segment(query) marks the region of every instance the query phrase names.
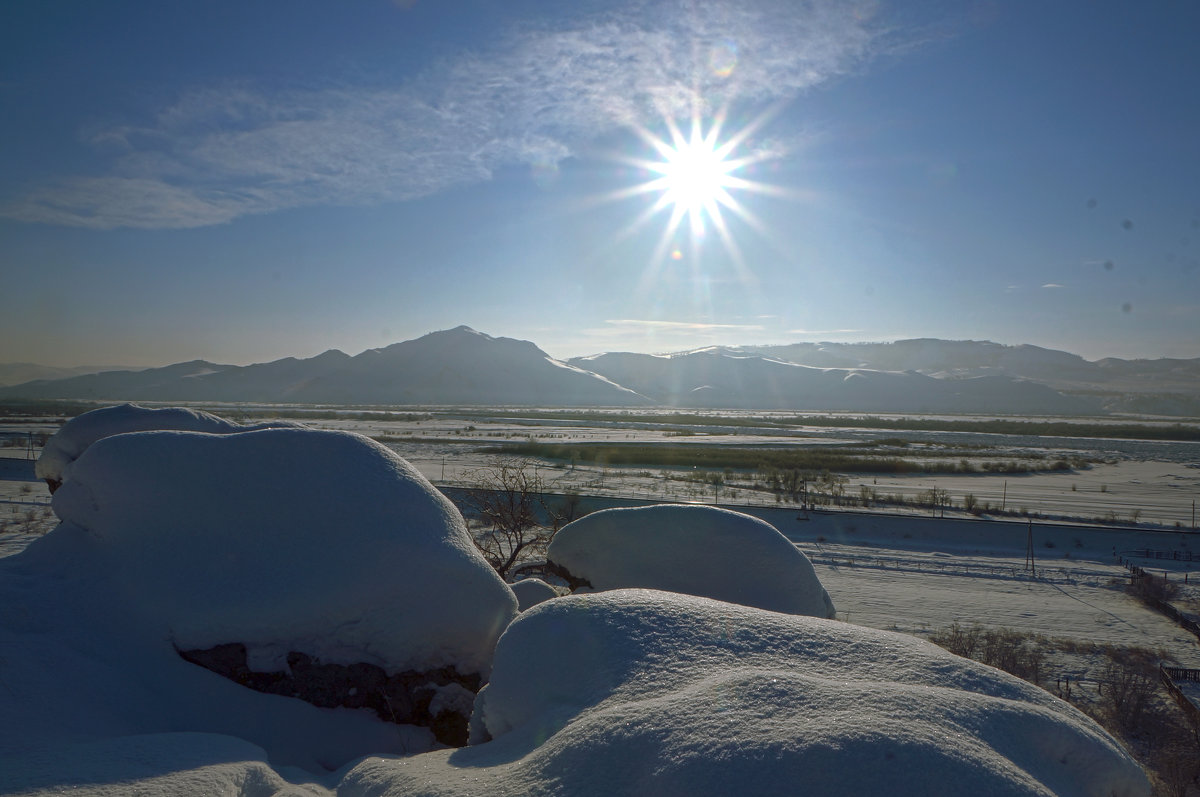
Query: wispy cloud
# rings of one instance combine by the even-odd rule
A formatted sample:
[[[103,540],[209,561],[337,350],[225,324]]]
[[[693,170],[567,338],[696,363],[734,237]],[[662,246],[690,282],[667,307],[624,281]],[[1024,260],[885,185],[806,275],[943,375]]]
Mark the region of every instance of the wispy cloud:
[[[630,319],[611,319],[604,322],[619,327],[629,328],[633,327],[647,329],[683,330],[694,331],[738,330],[743,331],[761,331],[765,329],[763,325],[753,324],[722,324],[702,322],[688,322]]]
[[[814,336],[840,334],[856,334],[865,331],[860,329],[838,329],[818,330],[796,329],[789,329],[786,334],[806,336]]]
[[[1044,289],[1058,289],[1066,287],[1065,285],[1057,283],[1047,283],[1040,286]]]
[[[1,215],[25,221],[106,229],[118,227],[177,228],[218,224],[245,215],[320,204],[349,206],[412,199],[489,178],[500,166],[519,164],[552,168],[591,140],[623,125],[653,125],[662,114],[687,114],[696,104],[713,109],[733,100],[765,102],[787,98],[862,64],[884,45],[883,26],[870,23],[869,3],[814,0],[806,3],[708,3],[681,13],[676,5],[639,2],[553,28],[526,24],[484,54],[462,53],[393,88],[343,86],[277,91],[251,84],[194,90],[144,123],[90,130],[88,140],[111,158],[100,176],[60,178],[0,207]]]

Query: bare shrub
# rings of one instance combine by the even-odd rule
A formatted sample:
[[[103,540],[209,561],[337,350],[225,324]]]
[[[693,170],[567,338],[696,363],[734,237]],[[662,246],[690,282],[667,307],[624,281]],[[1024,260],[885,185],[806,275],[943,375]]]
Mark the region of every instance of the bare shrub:
[[[1040,676],[1045,657],[1036,637],[1009,629],[986,630],[982,635],[981,661],[1036,684],[1040,682]]]
[[[967,629],[954,622],[948,629],[933,633],[929,639],[935,643],[958,655],[974,659],[1036,684],[1040,683],[1043,666],[1046,658],[1042,649],[1044,640],[1034,635],[1010,629],[982,629],[978,624]]]
[[[1114,724],[1128,732],[1137,732],[1143,725],[1143,719],[1155,694],[1157,679],[1149,668],[1138,662],[1124,663],[1112,658],[1101,675],[1099,689],[1102,700],[1102,707]]]
[[[1179,594],[1179,586],[1165,577],[1159,578],[1147,573],[1140,577],[1136,577],[1128,584],[1127,591],[1131,594],[1147,603],[1168,602],[1177,598]]]
[[[1160,752],[1155,758],[1154,772],[1158,777],[1161,792],[1172,797],[1187,797],[1193,784],[1200,780],[1200,747],[1183,743],[1173,743]]]
[[[582,515],[579,493],[571,491],[561,498],[552,499],[546,495],[544,483],[535,464],[528,460],[509,460],[469,473],[470,485],[463,500],[467,514],[480,522],[484,528],[473,535],[474,542],[486,559],[504,579],[518,562],[525,559],[543,557],[547,547],[561,526]]]
[[[979,638],[982,632],[981,627],[977,625],[965,629],[956,622],[946,629],[933,633],[930,637],[931,641],[956,655],[968,658],[974,658],[979,645]]]

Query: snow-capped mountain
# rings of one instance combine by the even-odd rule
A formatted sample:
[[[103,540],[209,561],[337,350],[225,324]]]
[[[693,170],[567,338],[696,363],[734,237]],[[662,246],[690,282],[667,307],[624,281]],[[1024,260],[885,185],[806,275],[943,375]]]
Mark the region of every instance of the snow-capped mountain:
[[[715,347],[664,355],[612,352],[560,362],[529,341],[487,335],[462,326],[351,356],[335,349],[308,359],[287,358],[243,367],[198,360],[139,371],[109,371],[67,378],[41,379],[0,389],[0,398],[324,403],[591,406],[659,405],[707,408],[811,410],[815,411],[1042,414],[1078,414],[1108,410],[1187,415],[1200,414],[1200,359],[1125,360],[1110,358],[1092,362],[1070,353],[1028,345],[1008,346],[985,341],[903,340],[892,343],[802,343],[783,346]]]
[[[891,371],[911,370],[937,377],[1007,376],[1038,381],[1058,390],[1092,390],[1196,393],[1200,383],[1200,359],[1133,359],[1106,358],[1096,361],[1089,361],[1075,354],[1026,344],[1012,346],[986,341],[953,341],[923,338],[883,343],[801,343],[788,345],[743,347],[740,351],[816,367],[862,368]]]
[[[962,379],[938,379],[913,371],[887,371],[858,368],[817,368],[754,355],[742,350],[711,348],[665,356],[613,353],[571,360],[572,364],[597,372],[663,404],[685,407],[808,410],[839,410],[859,412],[912,412],[1050,414],[1072,414],[1098,411],[1097,403],[1059,393],[1044,385],[1005,376],[993,376]]]

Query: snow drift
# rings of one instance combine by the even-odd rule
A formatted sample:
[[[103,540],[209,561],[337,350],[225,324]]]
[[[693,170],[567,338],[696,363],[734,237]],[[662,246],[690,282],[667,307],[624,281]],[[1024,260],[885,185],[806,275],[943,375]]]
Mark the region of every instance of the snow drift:
[[[546,557],[555,565],[597,590],[640,587],[690,594],[780,612],[832,618],[836,610],[807,557],[771,525],[753,516],[714,507],[690,505],[662,505],[645,507],[611,509],[594,512],[563,527],[551,543]]]
[[[644,589],[564,597],[532,608],[513,623],[498,645],[491,684],[480,694],[473,723],[493,735],[492,741],[451,752],[441,751],[396,761],[368,759],[345,775],[338,794],[509,795],[706,795],[799,793],[817,795],[874,794],[907,795],[1149,795],[1149,785],[1137,764],[1102,730],[1074,708],[1034,686],[911,637],[815,618],[785,615],[693,597]]]
[[[97,409],[80,415],[66,422],[46,444],[35,466],[36,477],[47,482],[53,493],[66,478],[69,467],[90,445],[103,438],[122,433],[155,430],[172,430],[202,432],[213,434],[228,434],[265,428],[300,427],[297,423],[286,421],[274,421],[251,425],[243,425],[231,422],[209,413],[181,407],[153,409],[129,403]]]

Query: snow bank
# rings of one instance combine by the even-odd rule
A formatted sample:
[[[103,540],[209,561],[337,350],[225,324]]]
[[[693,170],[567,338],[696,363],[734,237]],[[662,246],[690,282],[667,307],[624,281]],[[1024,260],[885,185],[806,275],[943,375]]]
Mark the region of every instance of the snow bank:
[[[517,612],[515,596],[474,549],[458,511],[404,460],[367,438],[348,433],[289,428],[225,434],[161,431],[118,434],[97,440],[72,464],[70,477],[52,498],[61,525],[0,564],[0,794],[81,785],[80,793],[130,793],[128,781],[137,781],[147,794],[206,794],[255,786],[270,792],[295,775],[312,780],[367,754],[414,754],[436,746],[429,729],[381,722],[371,711],[317,707],[293,698],[259,693],[184,660],[177,651],[234,642],[247,643],[255,667],[286,666],[286,651],[299,651],[331,663],[371,662],[390,672],[454,667],[460,674],[487,675],[495,641]],[[469,713],[473,696],[460,686],[432,684],[434,709]]]
[[[510,586],[518,601],[520,611],[524,611],[529,608],[542,602],[559,596],[558,590],[543,580],[535,578],[527,578],[510,585]]]
[[[521,615],[503,636],[497,648],[492,681],[478,699],[473,725],[486,727],[492,741],[451,752],[440,751],[397,761],[368,759],[346,773],[337,794],[616,795],[646,793],[705,795],[799,793],[818,795],[868,794],[911,795],[1149,795],[1149,784],[1138,766],[1109,735],[1072,707],[1036,687],[911,637],[816,618],[786,615],[689,596],[645,590],[624,590],[551,600]]]
[[[516,612],[513,594],[476,551],[458,511],[413,468],[388,449],[358,434],[300,429],[269,429],[221,436],[187,432],[145,432],[112,436],[95,442],[73,465],[71,476],[53,497],[53,510],[65,524],[85,530],[97,543],[97,565],[112,573],[116,583],[145,597],[179,649],[198,649],[231,642],[245,643],[259,661],[294,650],[334,663],[368,662],[391,672],[453,666],[461,673],[486,673],[495,641]]]
[[[548,549],[548,559],[598,590],[640,587],[690,594],[780,612],[832,618],[836,611],[807,557],[771,525],[749,515],[713,507],[689,505],[660,505],[599,511],[572,522],[559,531]]]
[[[90,445],[103,438],[122,433],[155,430],[173,430],[225,434],[268,428],[302,426],[290,421],[275,421],[252,425],[242,425],[228,421],[206,412],[183,408],[148,408],[129,403],[91,411],[72,418],[48,441],[35,466],[36,476],[50,484],[52,493],[65,480],[69,467]]]

